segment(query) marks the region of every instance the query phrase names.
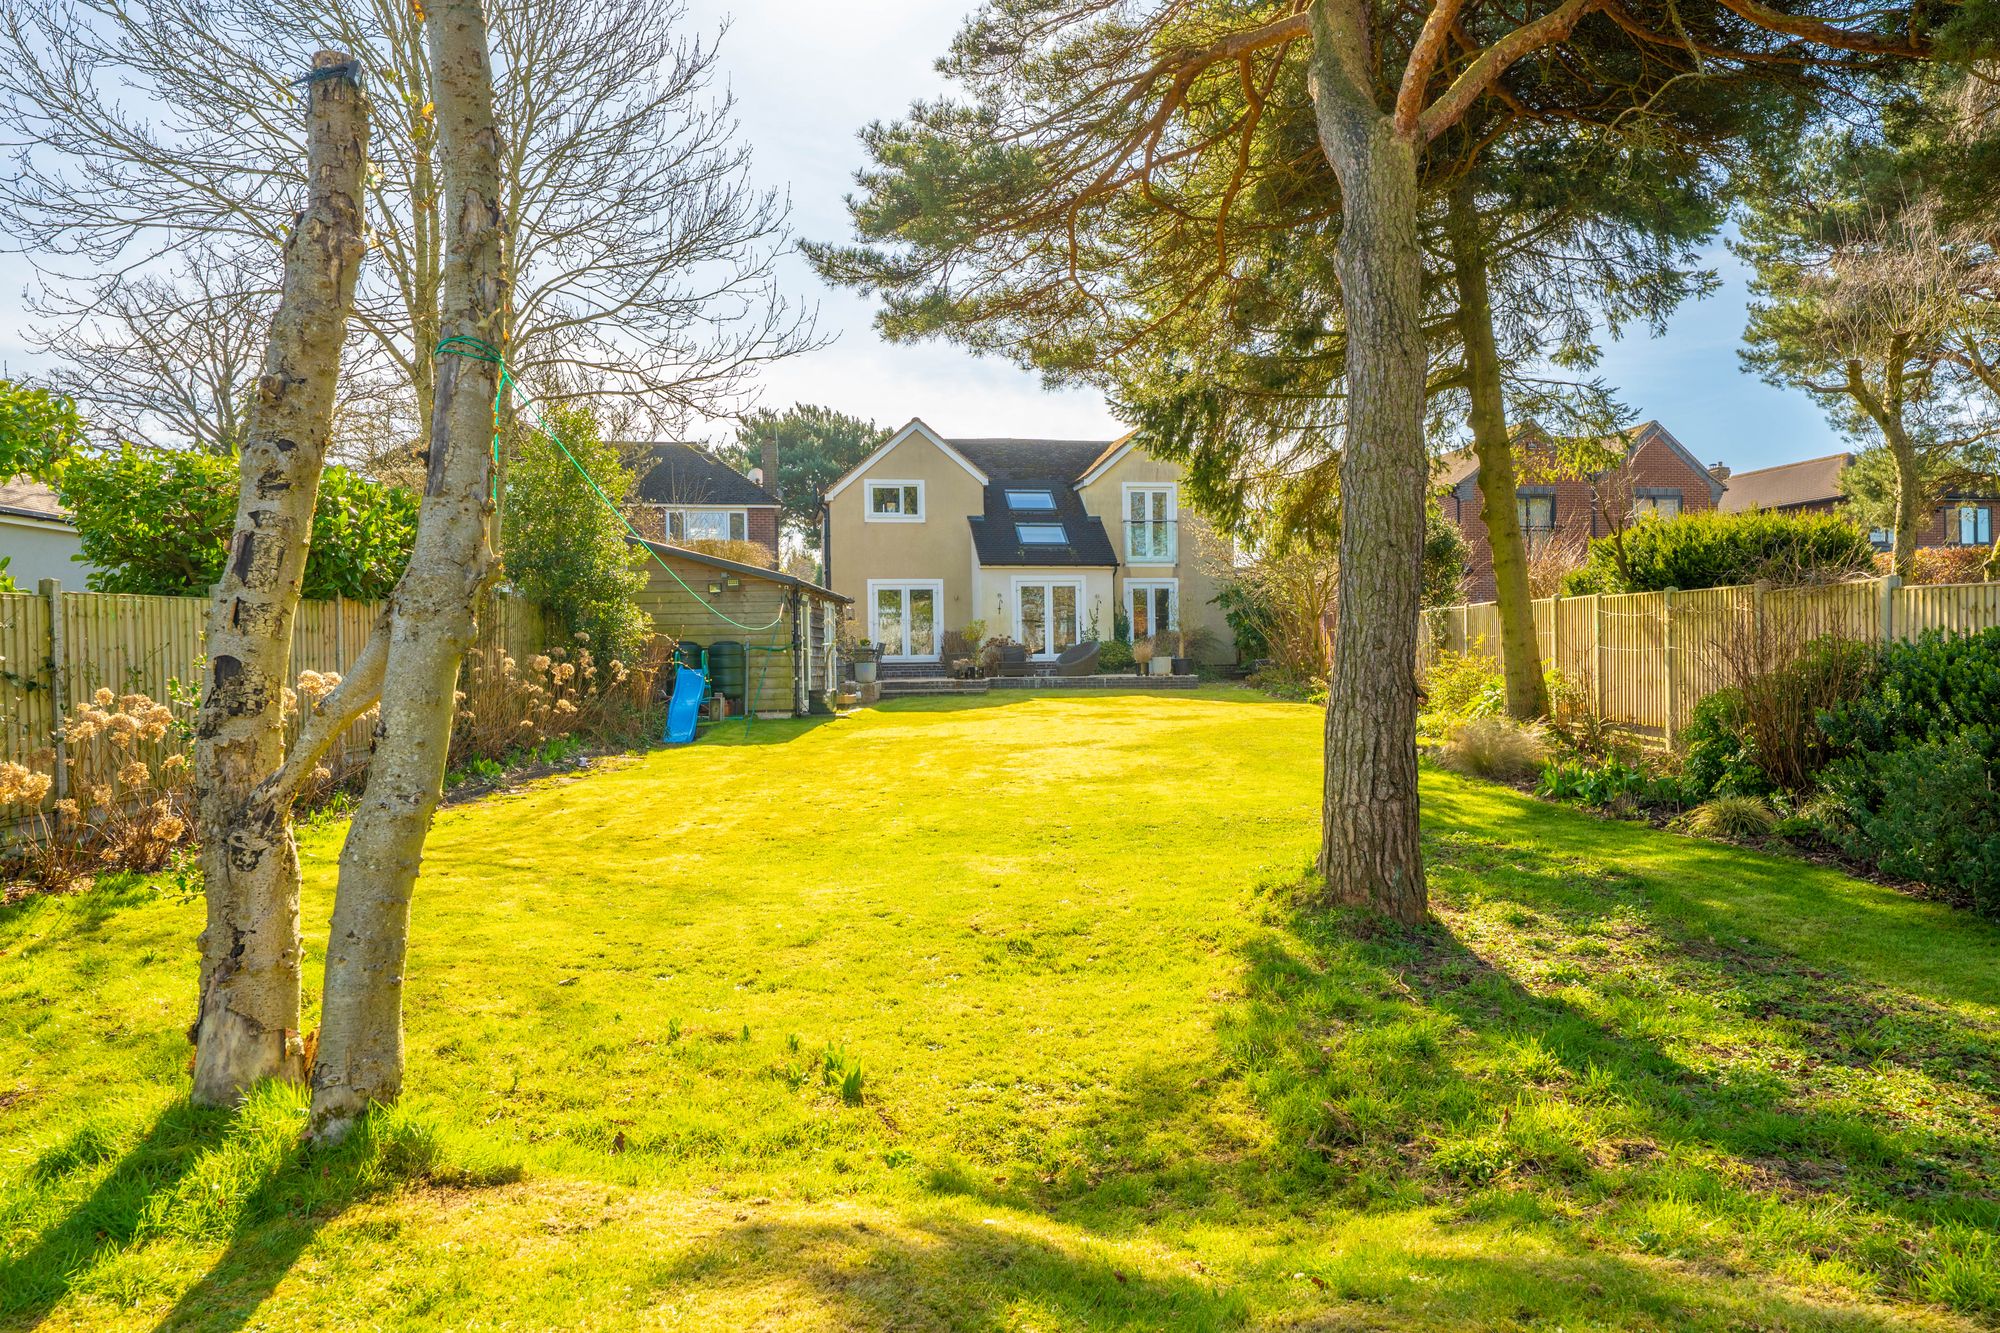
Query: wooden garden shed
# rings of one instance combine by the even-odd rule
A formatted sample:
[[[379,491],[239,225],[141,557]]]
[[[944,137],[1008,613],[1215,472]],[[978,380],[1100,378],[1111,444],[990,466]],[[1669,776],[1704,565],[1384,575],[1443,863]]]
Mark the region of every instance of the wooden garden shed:
[[[834,687],[834,648],[841,616],[851,599],[784,572],[660,542],[644,542],[655,558],[647,562],[648,584],[637,597],[661,635],[711,651],[716,687],[761,717],[802,716],[824,706],[824,698]],[[732,645],[741,646],[741,676],[735,679],[730,665],[738,656]]]

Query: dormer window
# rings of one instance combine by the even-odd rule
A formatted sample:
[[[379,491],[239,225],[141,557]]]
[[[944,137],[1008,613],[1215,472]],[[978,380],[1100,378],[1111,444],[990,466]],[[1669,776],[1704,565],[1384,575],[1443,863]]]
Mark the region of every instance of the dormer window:
[[[1007,504],[1011,510],[1052,511],[1056,507],[1053,492],[1047,489],[1027,488],[1025,489],[1010,489],[1005,492]]]
[[[1036,545],[1067,545],[1067,535],[1064,526],[1059,523],[1017,523],[1016,528],[1019,541],[1023,546]]]

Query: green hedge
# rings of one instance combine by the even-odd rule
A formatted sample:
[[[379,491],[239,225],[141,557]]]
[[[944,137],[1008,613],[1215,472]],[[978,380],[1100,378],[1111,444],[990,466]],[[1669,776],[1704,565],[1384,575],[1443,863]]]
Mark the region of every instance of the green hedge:
[[[237,458],[201,453],[142,449],[128,444],[109,454],[73,454],[62,466],[56,489],[77,526],[84,560],[96,568],[87,581],[93,591],[153,595],[204,595],[221,578],[235,519],[239,482]],[[414,537],[418,498],[406,491],[381,485],[338,465],[324,470],[315,509],[312,542],[304,575],[303,596],[312,600],[343,596],[371,601],[388,596],[407,561]]]
[[[1845,751],[1824,772],[1821,786],[1840,812],[1827,831],[1851,853],[1877,863],[1886,872],[1965,895],[1985,916],[2000,916],[2000,627],[1976,635],[1947,637],[1934,631],[1916,641],[1888,646],[1881,654],[1880,674],[1862,698],[1828,712],[1822,724],[1830,742]]]
[[[1787,583],[1872,573],[1875,553],[1866,533],[1845,518],[1826,514],[1791,515],[1753,509],[1742,513],[1700,512],[1669,519],[1644,519],[1623,533],[1624,567],[1620,569],[1617,540],[1606,536],[1592,541],[1584,564],[1566,577],[1562,589],[1567,596],[1700,589],[1750,583],[1765,579]]]

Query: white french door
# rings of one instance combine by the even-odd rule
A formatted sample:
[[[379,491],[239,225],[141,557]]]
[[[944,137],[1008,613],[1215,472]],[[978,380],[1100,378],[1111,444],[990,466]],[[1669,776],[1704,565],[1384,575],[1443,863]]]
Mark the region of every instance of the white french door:
[[[1178,580],[1134,581],[1126,582],[1128,620],[1134,641],[1178,628]]]
[[[1048,659],[1075,645],[1080,639],[1079,609],[1083,599],[1083,582],[1077,579],[1018,579],[1014,581],[1015,639],[1027,647],[1033,657]]]
[[[870,639],[881,648],[884,659],[913,661],[936,660],[939,656],[939,636],[938,623],[942,598],[942,581],[889,582],[870,580],[869,585],[869,615]]]

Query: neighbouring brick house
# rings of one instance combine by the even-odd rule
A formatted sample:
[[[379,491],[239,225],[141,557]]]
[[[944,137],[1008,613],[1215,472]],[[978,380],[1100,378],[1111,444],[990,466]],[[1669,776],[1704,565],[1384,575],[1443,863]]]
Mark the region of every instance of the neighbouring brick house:
[[[1657,421],[1647,421],[1630,432],[1624,462],[1593,476],[1560,475],[1553,448],[1530,426],[1516,437],[1518,515],[1531,548],[1552,541],[1571,541],[1580,549],[1589,539],[1611,533],[1619,520],[1650,513],[1666,517],[1718,508],[1725,494],[1728,470],[1720,465],[1705,466]],[[1469,449],[1447,456],[1437,484],[1441,487],[1443,515],[1458,527],[1467,545],[1466,600],[1474,602],[1493,600],[1495,589],[1490,546],[1483,517],[1476,456]],[[1614,504],[1622,513],[1606,513]]]
[[[625,505],[632,522],[647,540],[682,545],[691,541],[733,540],[754,542],[767,548],[774,566],[779,562],[781,502],[775,491],[740,473],[712,453],[691,443],[668,442],[649,445],[635,470],[639,477]],[[775,447],[767,446],[762,475],[775,475]]]
[[[1729,513],[1757,508],[1787,512],[1834,512],[1846,505],[1847,499],[1840,489],[1841,476],[1857,457],[1850,452],[1831,455],[1732,475],[1721,508]],[[1955,493],[1942,497],[1929,511],[1917,534],[1919,548],[1990,547],[2000,527],[2000,495]],[[1888,552],[1893,546],[1893,533],[1879,527],[1870,532],[1877,549]]]

